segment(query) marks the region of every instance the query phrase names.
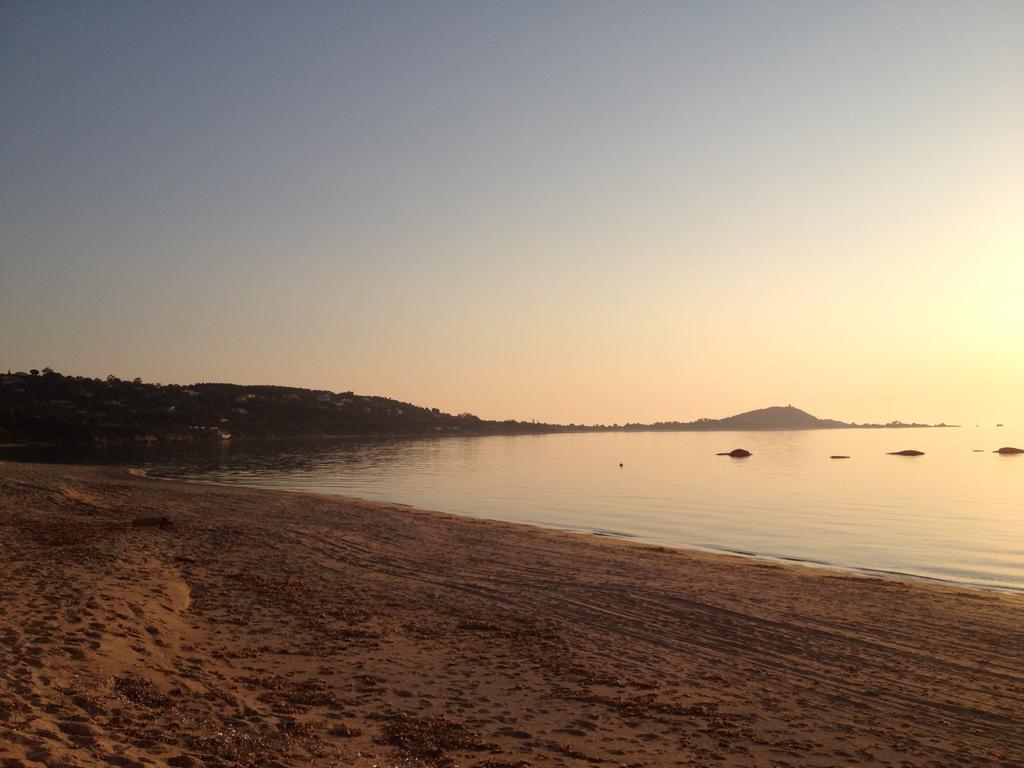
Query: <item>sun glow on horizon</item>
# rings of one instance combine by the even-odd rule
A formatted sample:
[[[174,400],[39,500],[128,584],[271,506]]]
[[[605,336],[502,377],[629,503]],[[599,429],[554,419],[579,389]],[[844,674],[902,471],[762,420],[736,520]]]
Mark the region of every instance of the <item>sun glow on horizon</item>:
[[[0,28],[0,163],[0,366],[180,382],[271,383],[382,395],[484,417],[587,423],[689,420],[789,402],[818,416],[853,421],[1024,422],[1024,141],[1024,7],[1020,4],[650,4],[642,15],[630,6],[567,3],[545,8],[506,6],[264,6],[259,13],[179,6],[4,6]]]

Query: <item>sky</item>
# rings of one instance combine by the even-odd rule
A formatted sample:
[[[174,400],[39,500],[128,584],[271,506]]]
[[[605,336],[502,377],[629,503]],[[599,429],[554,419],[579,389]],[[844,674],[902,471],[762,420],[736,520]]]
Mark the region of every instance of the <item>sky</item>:
[[[174,382],[270,383],[381,395],[489,418],[606,423],[721,417],[758,406],[793,404],[822,417],[856,421],[1010,422],[1024,413],[1024,2],[651,2],[96,2],[0,2],[0,367]]]

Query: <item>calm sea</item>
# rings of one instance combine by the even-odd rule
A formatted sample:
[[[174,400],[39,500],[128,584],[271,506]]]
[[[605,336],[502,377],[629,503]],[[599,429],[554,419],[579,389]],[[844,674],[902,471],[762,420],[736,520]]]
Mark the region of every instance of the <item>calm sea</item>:
[[[107,455],[106,460],[146,467],[153,475],[189,480],[333,494],[396,502],[423,508],[625,538],[674,547],[692,547],[868,571],[900,574],[1024,592],[1024,457],[993,454],[1002,445],[1024,446],[1024,428],[971,427],[955,429],[855,430],[681,433],[619,433],[393,440],[339,440],[314,444],[282,442],[261,446],[225,442],[204,451]],[[714,454],[740,446],[754,455],[740,460]],[[914,458],[885,455],[898,449],[921,449],[926,455]],[[850,454],[850,459],[831,460],[833,454]]]

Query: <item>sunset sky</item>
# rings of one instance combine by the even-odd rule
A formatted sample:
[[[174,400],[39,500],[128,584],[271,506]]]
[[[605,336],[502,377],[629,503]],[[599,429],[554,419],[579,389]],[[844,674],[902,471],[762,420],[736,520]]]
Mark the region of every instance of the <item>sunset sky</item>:
[[[271,383],[378,394],[484,417],[608,423],[721,416],[761,406],[792,403],[818,415],[847,420],[1024,421],[1024,2],[930,2],[488,2],[0,3],[0,367],[175,382]]]

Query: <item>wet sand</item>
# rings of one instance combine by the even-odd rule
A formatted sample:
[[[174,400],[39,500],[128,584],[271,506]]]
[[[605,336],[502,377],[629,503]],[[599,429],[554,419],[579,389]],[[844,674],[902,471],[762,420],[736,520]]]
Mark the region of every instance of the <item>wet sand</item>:
[[[418,511],[403,507],[311,495],[165,482],[114,469],[0,463],[0,766],[462,766],[492,768],[519,766],[1023,766],[1024,741],[1024,597],[844,574]]]

